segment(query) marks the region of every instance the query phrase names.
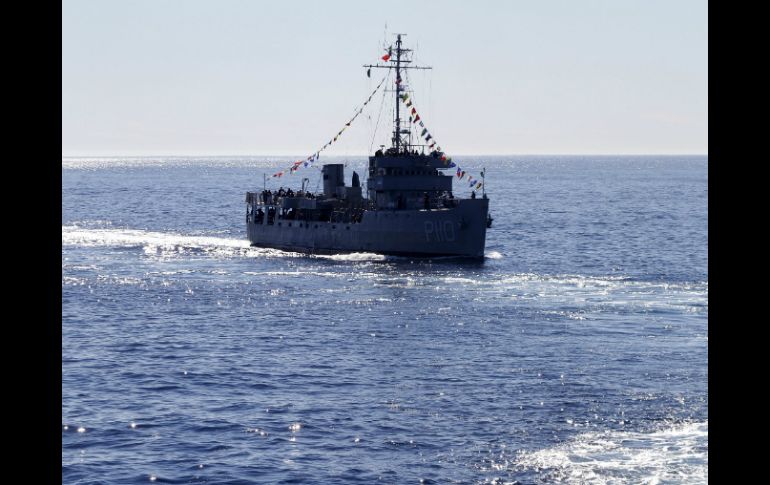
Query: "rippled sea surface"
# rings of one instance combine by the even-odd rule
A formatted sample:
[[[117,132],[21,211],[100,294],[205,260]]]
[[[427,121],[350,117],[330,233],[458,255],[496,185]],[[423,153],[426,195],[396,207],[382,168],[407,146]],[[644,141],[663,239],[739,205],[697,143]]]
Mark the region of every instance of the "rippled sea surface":
[[[480,264],[451,259],[421,260],[368,254],[313,256],[249,247],[245,237],[245,191],[261,189],[264,177],[291,163],[291,159],[241,158],[123,158],[62,160],[62,482],[70,484],[110,483],[506,483],[535,484],[706,483],[708,478],[708,157],[511,156],[454,158],[466,171],[486,167],[493,226],[487,234],[486,258]],[[316,188],[320,171],[311,167],[279,182],[296,190],[305,175]],[[321,161],[347,161],[346,178],[364,173],[364,157]],[[455,194],[467,197],[466,185],[455,182]]]

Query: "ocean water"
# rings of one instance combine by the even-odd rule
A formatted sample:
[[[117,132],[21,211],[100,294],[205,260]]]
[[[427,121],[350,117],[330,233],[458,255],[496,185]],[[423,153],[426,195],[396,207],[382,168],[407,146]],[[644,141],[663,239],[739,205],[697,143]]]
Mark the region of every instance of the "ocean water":
[[[454,157],[466,171],[486,167],[493,226],[488,232],[484,262],[444,259],[424,260],[368,254],[313,256],[249,247],[245,237],[245,191],[262,189],[263,176],[286,166],[291,158],[62,158],[62,482],[69,484],[191,483],[225,484],[278,483],[700,484],[708,481],[708,157],[511,156],[507,157]],[[318,188],[320,170],[309,167],[279,182],[297,189],[305,175]],[[322,159],[347,163],[346,177],[364,173],[364,158]],[[455,182],[455,195],[468,196],[465,185]]]

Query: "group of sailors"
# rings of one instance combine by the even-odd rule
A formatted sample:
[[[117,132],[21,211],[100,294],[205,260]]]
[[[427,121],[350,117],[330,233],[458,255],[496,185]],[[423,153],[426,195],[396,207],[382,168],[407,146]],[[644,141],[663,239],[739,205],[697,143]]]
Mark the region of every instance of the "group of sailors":
[[[286,197],[292,198],[295,197],[304,197],[309,199],[313,199],[317,197],[312,192],[300,190],[295,193],[291,188],[285,189],[281,186],[277,191],[273,192],[269,189],[263,190],[260,194],[260,201],[265,204],[271,204],[277,202],[277,198]]]
[[[263,224],[267,216],[266,224],[271,225],[277,220],[289,220],[308,221],[313,220],[331,222],[360,223],[363,217],[364,209],[357,208],[329,213],[327,215],[314,218],[311,212],[292,208],[277,210],[276,207],[269,207],[265,210],[260,206],[255,206],[252,213],[253,221],[258,224]]]
[[[293,208],[278,210],[274,207],[269,207],[267,210],[268,224],[272,224],[274,219],[283,220],[307,220],[308,213]],[[261,223],[265,216],[265,212],[262,207],[258,207],[254,213],[254,218],[257,223]]]
[[[265,213],[260,206],[254,213],[254,221],[258,224],[262,224],[265,216]],[[274,217],[275,213],[275,208],[269,208],[268,211],[269,219],[270,223]]]
[[[410,156],[415,156],[424,155],[424,151],[422,154],[416,149],[410,150],[406,148],[400,151],[395,148],[396,147],[392,147],[387,150],[383,152],[383,149],[378,149],[373,156],[378,157],[391,156],[401,156],[405,155]],[[444,153],[433,149],[428,155],[434,158],[440,158]]]

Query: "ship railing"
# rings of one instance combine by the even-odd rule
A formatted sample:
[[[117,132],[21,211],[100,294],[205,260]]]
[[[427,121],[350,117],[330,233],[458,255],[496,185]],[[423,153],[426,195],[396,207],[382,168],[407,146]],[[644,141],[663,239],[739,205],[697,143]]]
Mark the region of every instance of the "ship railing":
[[[363,216],[365,209],[361,207],[357,207],[355,208],[350,208],[342,210],[333,211],[330,215],[329,222],[334,223],[349,223],[353,224],[362,222]]]
[[[452,208],[457,207],[458,203],[457,199],[453,197],[442,197],[436,200],[437,204],[437,208]]]
[[[420,202],[419,208],[422,209],[438,210],[443,209],[449,209],[457,207],[459,202],[456,198],[448,196],[439,196],[437,197],[429,197],[427,204]]]
[[[274,193],[267,194],[263,192],[246,192],[246,203],[256,205],[282,205],[284,199],[317,199],[319,196],[308,191],[298,191],[290,196],[284,195],[278,195]]]

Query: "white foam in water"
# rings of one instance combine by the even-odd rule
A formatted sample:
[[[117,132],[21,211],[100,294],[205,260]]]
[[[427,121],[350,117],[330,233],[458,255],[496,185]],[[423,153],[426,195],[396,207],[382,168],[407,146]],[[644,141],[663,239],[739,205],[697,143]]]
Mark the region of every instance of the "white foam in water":
[[[340,254],[332,255],[317,255],[318,258],[328,259],[336,261],[350,261],[355,262],[362,261],[360,262],[373,261],[383,261],[389,258],[388,256],[380,254],[372,253],[366,253],[361,252],[361,253]]]
[[[652,485],[667,483],[684,484],[702,484],[708,482],[708,421],[676,425],[650,433],[626,432],[585,433],[557,446],[533,452],[525,452],[520,454],[514,465],[514,469],[539,471],[549,483],[574,483],[604,485],[634,483]]]
[[[229,256],[240,255],[250,257],[307,257],[308,255],[299,253],[267,248],[252,247],[248,240],[207,236],[194,236],[130,229],[88,228],[73,226],[62,226],[62,245],[89,246],[139,247],[147,254],[167,255],[177,253],[181,254],[197,250],[216,255]],[[360,252],[360,253],[329,255],[315,255],[311,257],[336,261],[364,262],[388,260],[389,257],[381,254]]]
[[[165,233],[126,229],[87,229],[76,226],[62,226],[62,243],[69,245],[98,246],[102,245],[131,247],[136,246],[154,245],[159,246],[173,246],[186,245],[192,247],[197,246],[201,247],[212,246],[241,248],[249,246],[248,241],[242,240],[203,236],[186,236],[170,233]]]
[[[207,236],[190,236],[177,234],[127,229],[88,229],[77,226],[62,226],[62,245],[89,246],[142,247],[146,254],[166,255],[176,253],[183,254],[192,251],[202,251],[209,254],[225,256],[240,255],[252,257],[270,257],[295,256],[299,254],[272,249],[251,247],[248,240]]]
[[[542,300],[552,306],[554,303],[578,307],[593,307],[600,306],[605,311],[617,311],[633,309],[639,311],[666,310],[699,312],[708,310],[708,281],[677,283],[631,280],[622,276],[543,275],[527,273],[525,274],[505,275],[500,279],[489,282],[490,287],[489,294],[523,300]]]

